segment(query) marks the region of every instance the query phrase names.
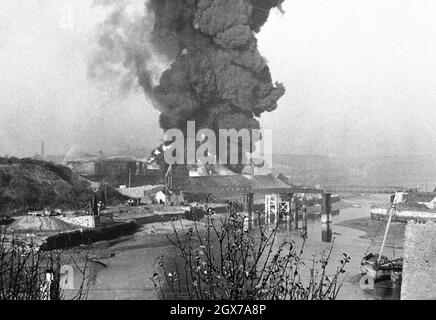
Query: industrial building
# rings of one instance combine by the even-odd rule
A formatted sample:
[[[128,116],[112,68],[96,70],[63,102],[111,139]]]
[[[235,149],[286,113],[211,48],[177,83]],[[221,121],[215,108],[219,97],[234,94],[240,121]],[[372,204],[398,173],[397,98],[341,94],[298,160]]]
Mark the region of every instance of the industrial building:
[[[75,172],[93,181],[108,183],[114,186],[120,186],[124,185],[130,187],[134,187],[157,184],[161,183],[163,179],[160,167],[146,163],[133,157],[109,157],[92,159],[76,160],[67,161],[66,165]]]

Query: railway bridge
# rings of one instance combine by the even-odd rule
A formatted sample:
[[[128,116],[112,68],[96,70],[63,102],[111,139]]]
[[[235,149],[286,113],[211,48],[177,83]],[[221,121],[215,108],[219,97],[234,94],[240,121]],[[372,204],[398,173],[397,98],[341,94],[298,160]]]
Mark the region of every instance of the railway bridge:
[[[370,193],[374,194],[379,193],[387,193],[392,194],[392,193],[404,191],[404,187],[400,186],[392,186],[388,185],[376,186],[373,185],[369,186],[351,185],[349,186],[327,186],[324,188],[326,192],[333,193]]]

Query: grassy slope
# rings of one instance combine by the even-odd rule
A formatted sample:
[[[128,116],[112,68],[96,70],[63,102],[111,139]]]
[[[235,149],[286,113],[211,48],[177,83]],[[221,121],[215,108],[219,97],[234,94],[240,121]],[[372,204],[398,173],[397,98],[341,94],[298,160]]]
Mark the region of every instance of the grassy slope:
[[[93,193],[91,183],[87,180],[73,172],[68,167],[47,162],[29,159],[6,158],[0,158],[0,212],[5,212],[11,214],[18,214],[27,213],[28,210],[39,210],[46,207],[50,208],[71,209],[81,209],[85,207],[92,198]],[[109,195],[114,198],[119,198],[119,195],[112,189],[110,189]]]

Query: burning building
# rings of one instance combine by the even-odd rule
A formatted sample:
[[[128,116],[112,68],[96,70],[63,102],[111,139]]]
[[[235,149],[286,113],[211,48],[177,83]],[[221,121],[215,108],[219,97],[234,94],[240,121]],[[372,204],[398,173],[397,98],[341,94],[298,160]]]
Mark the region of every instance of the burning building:
[[[265,60],[258,51],[256,35],[267,20],[271,9],[280,6],[283,0],[150,0],[145,2],[145,10],[140,16],[128,17],[128,8],[117,5],[108,19],[103,23],[99,32],[99,41],[101,48],[98,58],[91,63],[91,75],[96,76],[118,73],[123,88],[133,84],[135,78],[150,101],[160,112],[160,124],[163,130],[177,128],[186,133],[186,121],[195,121],[197,131],[206,128],[218,133],[218,129],[256,129],[260,127],[258,118],[265,112],[269,112],[277,109],[277,102],[285,92],[283,85],[272,82],[270,71]],[[156,72],[156,63],[159,59],[169,61],[169,67],[162,72]],[[241,173],[244,166],[240,164],[226,165],[231,172]],[[158,157],[162,155],[159,150],[150,158],[151,162],[158,162]],[[246,151],[241,144],[238,151],[242,155]],[[203,170],[203,174],[209,174],[215,170]]]
[[[75,172],[93,181],[108,183],[114,186],[119,186],[123,185],[131,187],[162,183],[163,179],[162,173],[159,167],[155,167],[133,157],[111,157],[88,159],[77,159],[66,162],[66,165]]]

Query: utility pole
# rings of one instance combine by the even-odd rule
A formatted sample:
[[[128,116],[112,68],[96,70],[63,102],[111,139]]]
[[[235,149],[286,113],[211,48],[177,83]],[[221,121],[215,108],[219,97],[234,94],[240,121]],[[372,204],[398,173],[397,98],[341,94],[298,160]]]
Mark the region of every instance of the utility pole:
[[[41,158],[44,159],[45,159],[45,142],[43,141],[41,141]]]
[[[129,178],[128,187],[131,188],[131,170],[129,167]]]
[[[107,190],[107,186],[105,183],[105,205],[107,206],[108,205]]]

